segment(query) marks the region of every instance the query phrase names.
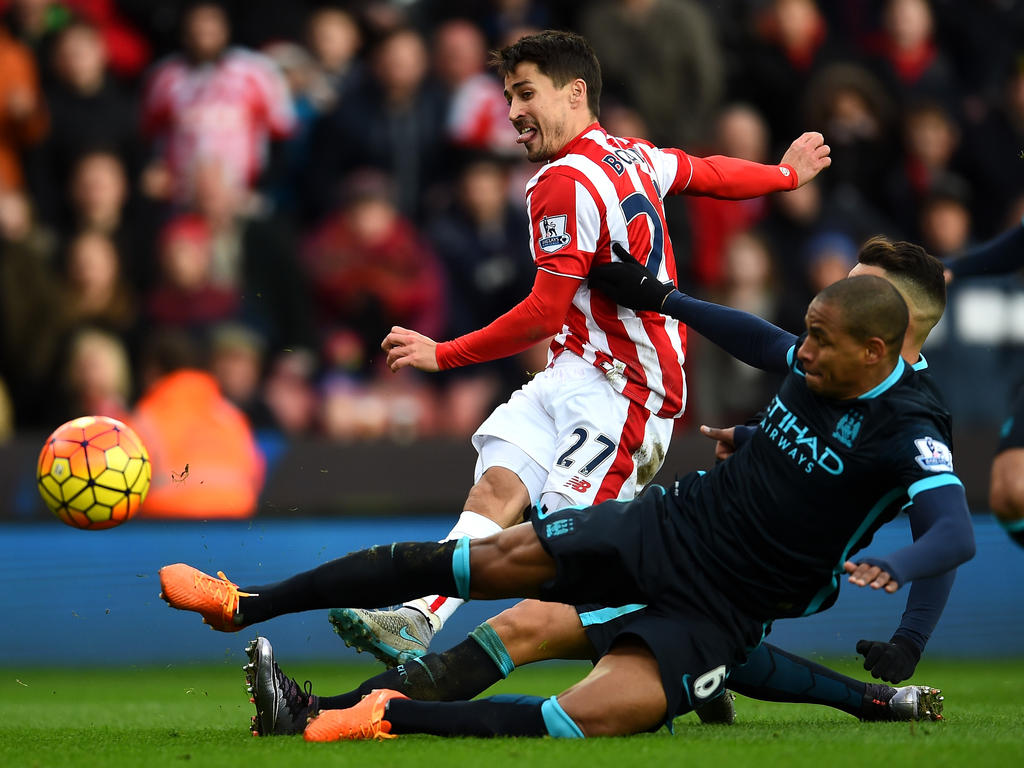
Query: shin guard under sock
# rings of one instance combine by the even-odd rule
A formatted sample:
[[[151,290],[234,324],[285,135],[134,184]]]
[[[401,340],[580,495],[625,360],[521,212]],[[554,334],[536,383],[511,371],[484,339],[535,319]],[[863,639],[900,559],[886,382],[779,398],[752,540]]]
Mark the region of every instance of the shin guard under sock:
[[[769,701],[822,704],[836,708],[855,716],[860,716],[867,684],[841,674],[809,660],[788,653],[767,643],[762,643],[750,656],[745,664],[732,670],[728,678],[727,686],[735,692],[757,699]]]

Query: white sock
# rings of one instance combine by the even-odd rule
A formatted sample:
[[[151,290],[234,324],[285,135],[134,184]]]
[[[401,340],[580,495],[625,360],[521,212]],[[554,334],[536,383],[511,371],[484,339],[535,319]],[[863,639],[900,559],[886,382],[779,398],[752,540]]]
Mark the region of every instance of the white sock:
[[[407,602],[404,605],[425,613],[434,631],[439,631],[444,624],[464,602],[460,598],[431,595],[426,597]],[[502,527],[491,519],[471,511],[464,511],[451,531],[442,541],[448,541],[464,537],[475,538],[482,538],[501,531]]]

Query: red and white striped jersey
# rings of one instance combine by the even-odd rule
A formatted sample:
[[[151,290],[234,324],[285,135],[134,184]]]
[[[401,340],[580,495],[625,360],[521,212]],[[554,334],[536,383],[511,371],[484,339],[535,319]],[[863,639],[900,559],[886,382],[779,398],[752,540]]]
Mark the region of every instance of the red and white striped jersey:
[[[268,137],[284,138],[293,131],[295,116],[287,83],[271,60],[258,53],[238,48],[230,48],[217,61],[196,66],[180,55],[170,57],[156,66],[146,89],[142,108],[143,130],[149,137],[163,142],[162,155],[177,183],[179,196],[189,192],[191,178],[198,163],[215,158],[231,179],[250,184],[257,178],[265,163]]]
[[[695,158],[678,149],[662,149],[640,139],[611,137],[595,122],[566,146],[528,182],[526,195],[531,224],[531,247],[537,269],[581,280],[560,332],[556,334],[549,351],[549,361],[567,349],[603,370],[616,391],[661,417],[679,417],[685,408],[686,388],[682,366],[686,349],[686,328],[676,320],[657,313],[630,311],[589,288],[586,278],[593,264],[612,260],[611,244],[618,242],[662,280],[676,282],[675,260],[666,225],[663,200],[666,194],[685,193],[732,197],[744,197],[796,186],[796,176],[788,166],[764,166],[726,158]]]

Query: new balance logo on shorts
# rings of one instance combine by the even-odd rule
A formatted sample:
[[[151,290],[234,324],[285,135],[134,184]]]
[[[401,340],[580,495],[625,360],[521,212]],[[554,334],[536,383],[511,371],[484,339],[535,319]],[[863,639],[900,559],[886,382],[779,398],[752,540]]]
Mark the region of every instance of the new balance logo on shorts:
[[[589,481],[585,480],[578,476],[575,476],[567,481],[564,485],[579,493],[584,493],[591,487],[591,483]]]

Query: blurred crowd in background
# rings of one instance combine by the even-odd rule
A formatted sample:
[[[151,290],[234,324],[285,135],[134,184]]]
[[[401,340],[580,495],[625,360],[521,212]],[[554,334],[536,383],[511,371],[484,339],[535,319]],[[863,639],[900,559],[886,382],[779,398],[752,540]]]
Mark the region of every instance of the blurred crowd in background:
[[[1019,221],[1024,210],[1024,4],[1007,0],[605,0],[575,4],[566,0],[412,0],[176,2],[172,0],[0,0],[0,435],[47,431],[68,418],[89,412],[182,426],[191,417],[215,426],[214,412],[241,413],[256,432],[347,440],[469,435],[491,408],[545,364],[545,344],[517,358],[438,375],[387,371],[379,344],[393,324],[444,340],[483,326],[527,295],[533,279],[523,190],[533,172],[508,122],[502,84],[487,68],[487,51],[545,27],[571,28],[590,38],[603,67],[602,124],[611,134],[642,137],[698,155],[721,154],[774,163],[802,130],[821,130],[832,149],[833,166],[800,190],[743,202],[681,197],[666,206],[683,290],[762,315],[799,332],[806,303],[817,290],[847,273],[863,240],[877,233],[918,241],[937,257],[951,258]],[[758,409],[772,384],[691,337],[689,418],[728,425]],[[1024,343],[1023,313],[1005,309],[1002,335],[985,343]]]

